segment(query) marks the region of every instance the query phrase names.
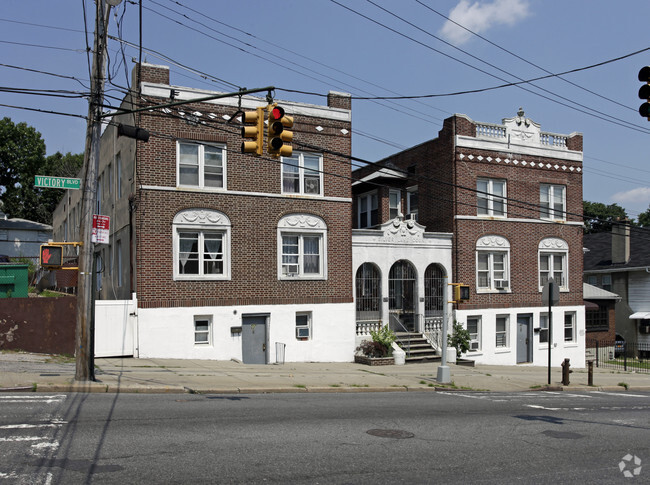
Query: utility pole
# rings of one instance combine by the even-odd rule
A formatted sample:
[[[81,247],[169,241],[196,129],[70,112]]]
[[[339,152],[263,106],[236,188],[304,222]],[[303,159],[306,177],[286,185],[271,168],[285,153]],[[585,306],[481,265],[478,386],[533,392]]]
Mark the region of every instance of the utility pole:
[[[93,215],[96,205],[97,177],[100,150],[101,120],[104,91],[104,79],[107,33],[110,8],[119,4],[122,0],[96,0],[96,10],[91,79],[91,89],[88,113],[86,141],[83,170],[82,214],[80,231],[82,244],[79,255],[76,330],[76,367],[75,380],[80,381],[94,380],[93,329],[94,320],[93,309],[94,292],[93,287],[94,245],[92,241],[92,233]]]

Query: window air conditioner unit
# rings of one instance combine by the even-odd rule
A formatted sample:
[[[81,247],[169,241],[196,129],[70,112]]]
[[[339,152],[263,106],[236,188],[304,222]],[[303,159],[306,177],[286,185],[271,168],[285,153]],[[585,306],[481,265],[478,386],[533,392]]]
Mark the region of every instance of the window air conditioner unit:
[[[494,285],[496,289],[507,289],[509,286],[509,281],[507,280],[494,280]]]
[[[474,341],[470,342],[470,350],[479,350],[479,342],[477,341]]]

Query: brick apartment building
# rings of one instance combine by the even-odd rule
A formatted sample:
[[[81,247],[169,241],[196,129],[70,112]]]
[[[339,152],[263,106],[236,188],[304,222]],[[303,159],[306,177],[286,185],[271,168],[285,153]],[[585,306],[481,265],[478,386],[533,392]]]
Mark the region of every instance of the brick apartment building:
[[[231,97],[115,116],[102,134],[96,213],[111,216],[110,244],[98,246],[97,298],[104,300],[138,298],[134,317],[134,355],[153,357],[241,360],[248,363],[267,363],[282,358],[293,361],[351,361],[355,342],[351,257],[350,191],[351,108],[350,95],[329,92],[327,106],[281,101],[280,105],[294,118],[293,154],[289,159],[241,154],[241,112],[268,105],[265,99],[253,96]],[[121,102],[124,109],[204,98],[218,93],[170,85],[169,68],[145,63],[134,70],[133,88],[140,91],[137,101],[128,96]],[[62,232],[64,227],[75,228],[79,223],[79,193],[63,200],[55,214],[55,240],[73,240],[78,234]],[[119,123],[149,130],[148,143],[118,135]]]
[[[552,309],[552,339],[554,364],[570,357],[572,365],[584,366],[585,344],[585,319],[582,278],[582,134],[564,135],[544,132],[520,110],[515,117],[503,120],[503,124],[477,123],[464,115],[455,115],[445,120],[438,137],[354,172],[353,227],[374,228],[403,214],[412,225],[441,234],[453,234],[450,269],[442,262],[437,274],[470,286],[472,298],[456,307],[452,317],[470,331],[471,338],[470,358],[481,363],[508,365],[520,363],[546,364],[548,349],[548,307],[542,305],[542,288],[550,275],[560,286],[560,300]],[[401,314],[425,315],[436,305],[430,302],[434,284],[421,268],[411,265],[412,278],[419,290],[408,293],[409,302],[401,304]],[[356,270],[362,262],[354,261]]]

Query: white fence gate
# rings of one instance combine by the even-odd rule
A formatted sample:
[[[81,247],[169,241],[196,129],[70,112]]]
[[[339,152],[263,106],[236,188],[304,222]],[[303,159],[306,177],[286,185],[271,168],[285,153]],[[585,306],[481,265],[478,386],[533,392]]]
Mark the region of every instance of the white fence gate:
[[[137,357],[136,352],[137,301],[134,293],[132,300],[95,300],[95,357],[108,357],[131,356]]]

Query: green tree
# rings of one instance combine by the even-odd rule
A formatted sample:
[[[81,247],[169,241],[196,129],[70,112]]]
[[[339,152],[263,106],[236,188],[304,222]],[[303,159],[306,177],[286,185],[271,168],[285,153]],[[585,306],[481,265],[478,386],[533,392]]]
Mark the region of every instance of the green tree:
[[[33,216],[39,203],[38,201],[39,191],[34,188],[34,177],[45,162],[45,145],[40,133],[23,122],[14,125],[10,118],[6,117],[0,120],[0,169],[0,191],[3,203],[3,211],[13,217],[37,220],[39,222],[46,222]]]
[[[83,163],[83,155],[67,153],[65,156],[58,152],[46,158],[46,147],[40,133],[23,122],[15,124],[10,118],[6,117],[0,120],[0,188],[0,198],[3,202],[1,210],[13,218],[21,218],[48,224],[52,223],[52,213],[61,198],[64,194],[64,190],[34,187],[35,175],[48,175],[68,177],[76,177]]]
[[[583,211],[585,226],[585,233],[594,233],[611,231],[612,223],[618,220],[622,221],[629,218],[624,208],[615,203],[608,205],[602,203],[583,201]]]

